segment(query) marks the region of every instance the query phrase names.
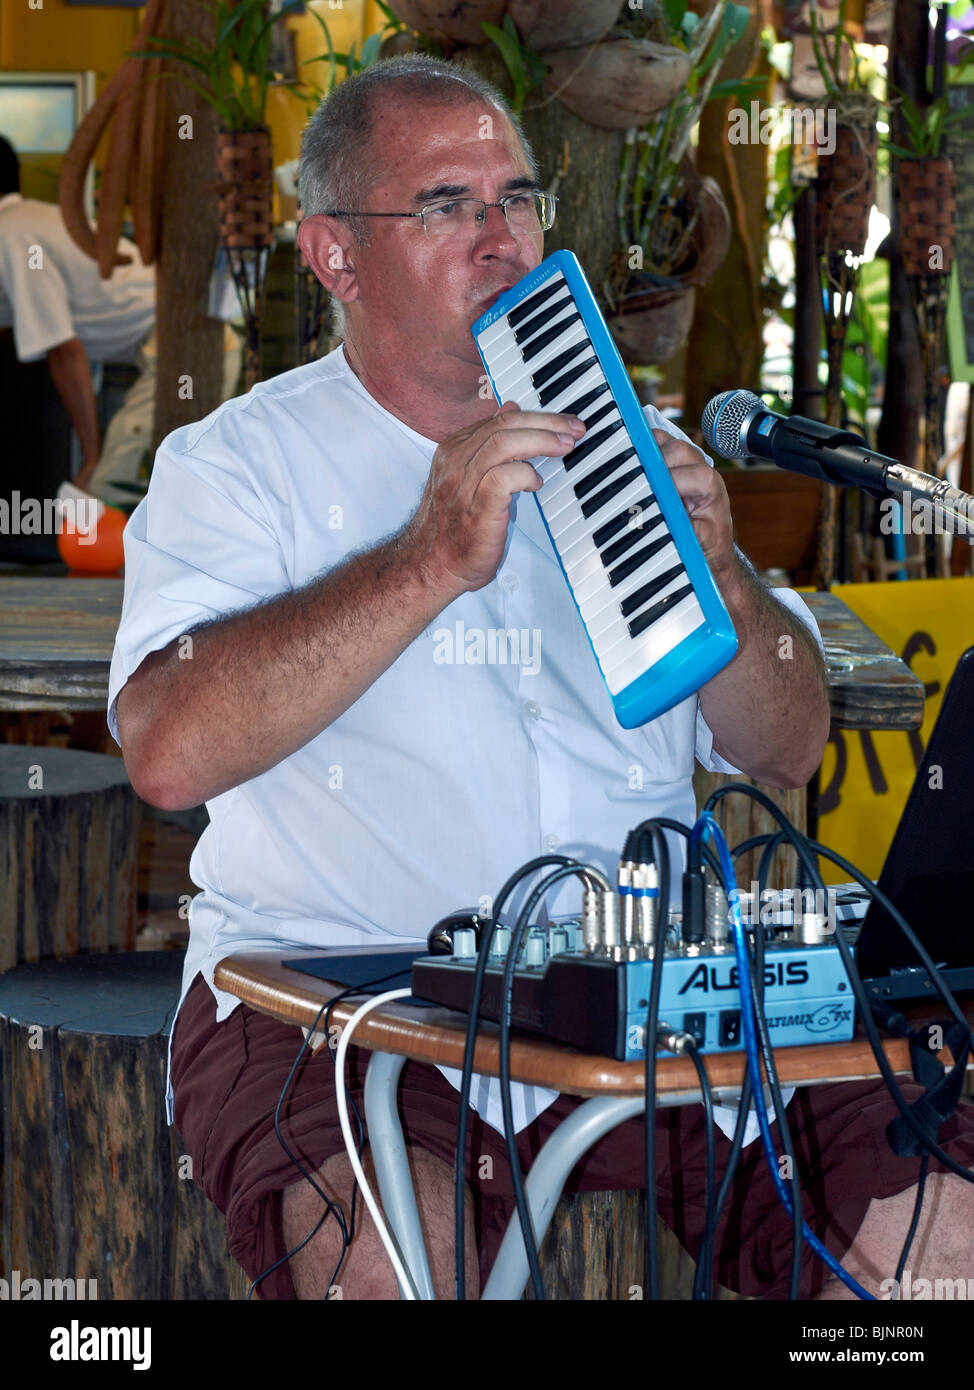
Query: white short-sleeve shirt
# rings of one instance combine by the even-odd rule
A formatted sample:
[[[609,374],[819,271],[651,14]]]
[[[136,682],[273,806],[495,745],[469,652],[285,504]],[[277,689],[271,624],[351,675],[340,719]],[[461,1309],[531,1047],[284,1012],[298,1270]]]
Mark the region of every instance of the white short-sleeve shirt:
[[[558,850],[614,874],[625,836],[642,818],[664,814],[692,824],[694,755],[711,771],[738,771],[716,755],[695,695],[640,729],[625,731],[619,723],[533,497],[519,494],[502,563],[493,582],[452,602],[337,721],[283,762],[208,803],[210,822],[191,857],[190,874],[200,890],[192,905],[183,992],[202,970],[225,1019],[239,1001],[213,986],[213,967],[232,951],[400,941],[421,944],[440,917],[492,897],[513,870],[536,855]],[[117,739],[114,699],[144,658],[198,624],[302,586],[401,529],[420,501],[436,446],[377,404],[351,371],[341,346],[326,358],[280,375],[169,436],[158,451],[149,490],[125,530],[125,599],[111,670],[109,723]],[[521,1090],[518,1121],[526,1124],[554,1096]],[[549,912],[576,912],[579,889],[568,884],[548,905]],[[784,604],[818,632],[797,594],[777,590]],[[675,867],[683,868],[683,842],[671,839]],[[481,1112],[496,1120],[490,1096],[480,1093]],[[290,676],[282,661],[279,686],[284,700]],[[650,422],[678,434],[650,407]]]
[[[80,250],[67,231],[59,206],[11,193],[0,198],[0,327],[12,326],[17,359],[25,363],[40,359],[51,349],[77,336],[91,362],[129,362],[152,328],[155,316],[155,271],[142,263],[137,248],[123,237],[119,242],[119,251],[132,257],[131,264],[116,267],[108,279],[101,280],[97,263]]]

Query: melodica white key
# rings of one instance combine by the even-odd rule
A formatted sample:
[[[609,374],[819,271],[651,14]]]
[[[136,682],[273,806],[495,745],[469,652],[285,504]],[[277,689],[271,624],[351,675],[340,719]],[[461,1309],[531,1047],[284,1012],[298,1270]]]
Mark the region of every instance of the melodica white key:
[[[473,326],[472,332],[499,404],[515,401],[523,410],[576,414],[587,426],[586,434],[566,457],[531,460],[545,482],[535,496],[612,701],[617,720],[627,729],[645,724],[696,691],[731,660],[737,649],[736,634],[683,505],[577,258],[566,250],[552,255],[503,296]]]

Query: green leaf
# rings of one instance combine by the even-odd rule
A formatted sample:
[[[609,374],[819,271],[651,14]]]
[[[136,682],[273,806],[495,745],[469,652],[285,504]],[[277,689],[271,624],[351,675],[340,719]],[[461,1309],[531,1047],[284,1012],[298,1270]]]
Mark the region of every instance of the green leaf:
[[[715,82],[711,89],[708,100],[718,99],[724,97],[736,97],[745,98],[761,94],[767,88],[768,78],[761,76],[754,76],[737,79],[730,79],[720,82]]]
[[[229,11],[226,20],[219,28],[214,43],[214,50],[220,49],[230,40],[234,30],[240,25],[245,16],[245,9],[243,5]]]
[[[328,84],[325,92],[330,93],[335,87],[337,61],[329,28],[325,20],[314,10],[308,7],[307,12],[315,18],[323,31],[327,48],[327,52],[318,60],[306,60],[306,62],[327,60],[329,65]]]
[[[512,38],[510,32],[495,25],[482,21],[481,26],[483,30],[492,40],[499,49],[511,76],[517,80],[517,76],[523,68],[521,47],[516,38]]]
[[[670,32],[674,37],[680,33],[687,9],[687,0],[663,0],[663,8]]]
[[[383,38],[382,33],[372,33],[363,45],[360,67],[364,68],[369,66],[379,59]]]
[[[268,17],[257,32],[254,45],[266,38],[268,52],[270,45],[271,32],[276,23],[288,14],[293,12],[301,6],[303,0],[289,0],[275,13]]]
[[[713,42],[706,56],[699,65],[697,71],[698,80],[706,74],[715,64],[719,65],[729,49],[740,38],[747,26],[750,16],[748,7],[729,3],[722,16],[720,26]]]
[[[164,57],[189,64],[208,74],[212,69],[211,54],[199,45],[203,53],[193,51],[188,44],[162,38],[153,40],[153,47],[149,49],[128,51],[127,56],[149,60]]]
[[[736,42],[743,34],[750,20],[750,10],[747,5],[729,4],[723,20],[722,26],[729,36],[730,43]]]

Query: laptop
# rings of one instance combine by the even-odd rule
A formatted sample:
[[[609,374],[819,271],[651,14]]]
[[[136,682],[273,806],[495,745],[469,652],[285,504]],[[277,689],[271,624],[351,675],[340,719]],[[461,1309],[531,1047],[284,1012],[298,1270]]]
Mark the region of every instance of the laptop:
[[[958,660],[877,884],[898,909],[921,941],[953,993],[974,992],[974,646]],[[937,991],[909,943],[888,912],[873,900],[864,914],[855,942],[858,968],[868,996],[889,1002],[938,997]]]

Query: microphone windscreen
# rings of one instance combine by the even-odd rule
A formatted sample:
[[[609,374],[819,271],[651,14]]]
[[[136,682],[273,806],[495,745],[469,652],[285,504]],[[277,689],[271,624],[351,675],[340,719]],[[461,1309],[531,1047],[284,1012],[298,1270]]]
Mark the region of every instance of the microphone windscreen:
[[[705,407],[701,422],[702,433],[708,446],[723,457],[743,459],[749,457],[741,437],[741,426],[756,406],[763,409],[763,402],[753,393],[743,388],[724,392],[713,398]]]

